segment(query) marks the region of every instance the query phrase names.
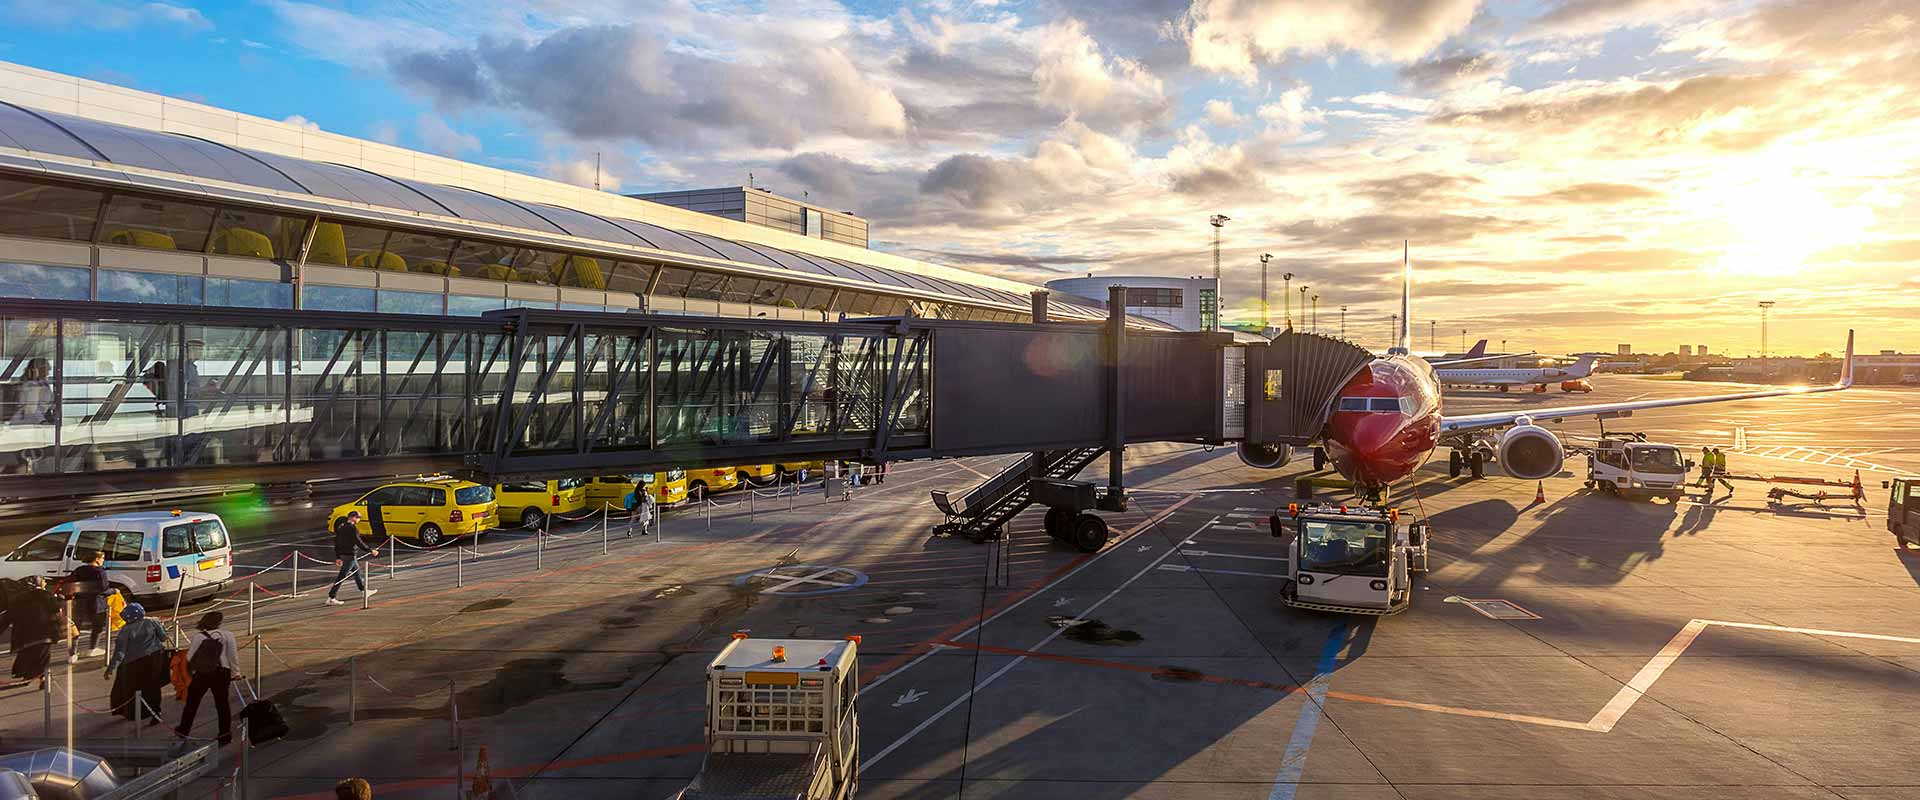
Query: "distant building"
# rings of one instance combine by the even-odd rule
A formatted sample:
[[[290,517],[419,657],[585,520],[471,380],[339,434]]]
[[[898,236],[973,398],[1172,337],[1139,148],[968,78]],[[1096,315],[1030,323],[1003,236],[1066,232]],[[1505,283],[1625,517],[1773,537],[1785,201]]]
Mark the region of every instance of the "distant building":
[[[1709,356],[1709,350],[1707,346],[1703,344],[1695,345],[1695,351],[1696,355],[1703,358]]]
[[[1693,346],[1689,345],[1683,344],[1679,346],[1679,355],[1682,357],[1693,357]]]
[[[1109,287],[1119,285],[1127,287],[1127,312],[1133,314],[1163,321],[1187,331],[1207,330],[1216,327],[1218,314],[1217,283],[1210,277],[1176,278],[1145,276],[1091,276],[1061,279],[1048,282],[1045,286],[1050,290],[1104,303],[1109,296]]]
[[[863,247],[869,247],[868,221],[849,212],[832,211],[801,200],[784,197],[763,189],[740,186],[634,194],[630,197],[786,231],[810,237]]]
[[[1630,344],[1623,343],[1617,345],[1617,355],[1624,356],[1632,355],[1632,348]]]

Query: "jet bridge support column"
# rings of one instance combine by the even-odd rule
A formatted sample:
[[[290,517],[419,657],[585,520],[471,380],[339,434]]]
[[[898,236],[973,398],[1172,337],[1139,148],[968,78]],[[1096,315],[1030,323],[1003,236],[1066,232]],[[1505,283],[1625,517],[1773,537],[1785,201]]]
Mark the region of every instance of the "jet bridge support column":
[[[1101,506],[1107,510],[1123,511],[1127,508],[1123,485],[1123,475],[1125,438],[1122,373],[1125,351],[1127,290],[1125,286],[1109,286],[1109,308],[1107,344],[1108,352],[1107,377],[1109,488]]]
[[[1048,306],[1049,290],[1040,289],[1032,291],[1030,295],[1031,309],[1031,320],[1033,324],[1044,324],[1048,322]]]

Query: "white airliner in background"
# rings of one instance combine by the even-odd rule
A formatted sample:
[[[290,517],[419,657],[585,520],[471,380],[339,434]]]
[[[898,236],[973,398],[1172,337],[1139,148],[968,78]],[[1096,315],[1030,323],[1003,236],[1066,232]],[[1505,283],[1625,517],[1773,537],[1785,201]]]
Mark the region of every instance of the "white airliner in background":
[[[1548,384],[1558,382],[1564,392],[1591,392],[1591,386],[1586,382],[1600,356],[1593,354],[1582,354],[1572,366],[1564,366],[1502,369],[1462,368],[1439,367],[1434,370],[1438,381],[1444,386],[1495,386],[1504,392],[1515,386],[1533,386],[1535,392],[1545,392]]]

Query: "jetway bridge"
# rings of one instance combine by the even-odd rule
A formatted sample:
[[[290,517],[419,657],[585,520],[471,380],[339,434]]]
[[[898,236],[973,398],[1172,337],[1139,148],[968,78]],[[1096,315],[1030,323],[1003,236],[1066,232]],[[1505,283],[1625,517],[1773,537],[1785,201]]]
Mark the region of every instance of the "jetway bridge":
[[[1123,316],[1100,323],[1019,324],[897,318],[820,322],[512,309],[465,317],[0,299],[0,498],[85,494],[236,482],[267,484],[432,471],[460,471],[487,481],[554,474],[601,474],[823,458],[874,461],[1101,448],[1110,451],[1143,442],[1232,443],[1249,437],[1303,446],[1316,436],[1334,392],[1369,356],[1359,347],[1324,336],[1284,336],[1274,344],[1237,345],[1229,334],[1128,330]]]

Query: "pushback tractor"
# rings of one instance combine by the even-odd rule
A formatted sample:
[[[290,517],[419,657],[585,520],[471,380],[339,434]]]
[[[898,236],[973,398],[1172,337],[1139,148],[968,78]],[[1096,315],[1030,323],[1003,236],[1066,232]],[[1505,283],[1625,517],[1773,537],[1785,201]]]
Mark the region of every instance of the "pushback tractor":
[[[705,759],[695,781],[677,796],[680,800],[842,800],[853,796],[857,787],[859,729],[857,724],[858,636],[839,640],[757,639],[739,633],[712,661],[706,675]]]
[[[1428,532],[1426,524],[1396,509],[1362,506],[1304,505],[1296,503],[1270,516],[1270,524],[1274,537],[1292,536],[1288,576],[1281,585],[1282,600],[1295,608],[1350,614],[1387,615],[1405,610],[1411,604],[1412,575],[1428,571]]]

